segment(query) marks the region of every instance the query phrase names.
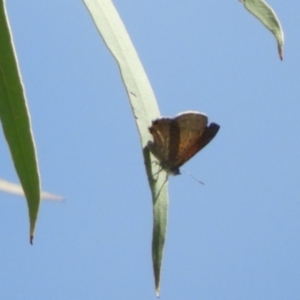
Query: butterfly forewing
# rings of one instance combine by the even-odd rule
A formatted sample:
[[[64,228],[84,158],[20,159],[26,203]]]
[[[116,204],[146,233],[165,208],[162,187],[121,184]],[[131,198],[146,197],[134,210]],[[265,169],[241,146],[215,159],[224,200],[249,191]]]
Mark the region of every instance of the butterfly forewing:
[[[214,123],[211,123],[209,127],[205,127],[204,132],[199,136],[200,135],[191,136],[191,139],[188,145],[186,145],[186,148],[181,151],[185,154],[183,155],[179,155],[178,159],[176,162],[177,169],[178,168],[190,159],[202,149],[214,138],[218,131],[220,126]]]
[[[179,124],[180,130],[180,138],[179,145],[177,153],[176,158],[173,158],[173,163],[178,168],[187,161],[199,151],[198,146],[198,142],[203,134],[205,132],[208,120],[207,116],[202,114],[189,113],[178,116],[174,120]]]

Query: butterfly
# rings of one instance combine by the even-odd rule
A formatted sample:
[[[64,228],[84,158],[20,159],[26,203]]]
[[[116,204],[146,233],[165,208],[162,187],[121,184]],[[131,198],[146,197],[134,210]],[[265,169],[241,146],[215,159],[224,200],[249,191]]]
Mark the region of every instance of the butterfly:
[[[169,173],[173,175],[181,174],[179,168],[210,142],[216,135],[220,127],[217,123],[212,123],[208,126],[208,119],[205,114],[197,112],[184,112],[173,118],[160,118],[152,122],[152,124],[149,130],[153,137],[153,141],[148,141],[148,147],[150,150],[157,158],[160,162],[160,166]]]

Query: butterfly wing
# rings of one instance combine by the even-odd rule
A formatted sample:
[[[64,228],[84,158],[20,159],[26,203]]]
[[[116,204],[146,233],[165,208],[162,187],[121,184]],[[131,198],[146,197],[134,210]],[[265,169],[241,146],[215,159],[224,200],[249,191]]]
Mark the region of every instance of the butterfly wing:
[[[168,160],[170,144],[170,138],[171,126],[170,125],[172,121],[172,119],[168,118],[162,118],[154,121],[153,121],[151,126],[149,130],[153,137],[153,143],[149,145],[151,145],[151,150],[154,155],[162,162],[164,162]]]
[[[152,125],[149,130],[153,137],[153,141],[149,145],[152,152],[160,161],[162,167],[175,175],[179,173],[179,167],[182,165],[208,144],[212,140],[219,130],[219,125],[212,123],[208,128],[207,126],[208,120],[206,115],[199,113],[192,112],[188,113],[184,113],[173,119],[169,118],[162,118],[152,122]]]
[[[194,114],[185,114],[178,117],[178,122],[180,126],[180,140],[179,147],[176,159],[173,160],[175,168],[178,168],[190,159],[197,153],[207,145],[215,136],[219,130],[220,126],[214,123],[212,123],[207,127],[208,120],[206,115],[192,113]]]
[[[196,142],[202,135],[205,130],[208,120],[206,115],[201,114],[197,113],[198,114],[192,113],[186,113],[178,116],[173,120],[178,124],[180,135],[176,157],[174,154],[173,161],[175,166],[179,167],[187,161],[194,155],[198,152],[196,145]]]

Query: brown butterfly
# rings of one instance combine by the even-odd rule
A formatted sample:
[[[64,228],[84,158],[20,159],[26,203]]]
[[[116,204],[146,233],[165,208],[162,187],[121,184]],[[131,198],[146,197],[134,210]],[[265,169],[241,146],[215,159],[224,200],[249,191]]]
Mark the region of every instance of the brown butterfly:
[[[180,174],[179,168],[199,151],[207,145],[216,135],[220,127],[217,123],[212,123],[208,126],[208,119],[206,115],[198,112],[185,112],[173,118],[161,118],[153,121],[149,130],[153,137],[153,141],[148,141],[148,146],[151,152],[159,159],[161,167],[169,173],[176,175]]]

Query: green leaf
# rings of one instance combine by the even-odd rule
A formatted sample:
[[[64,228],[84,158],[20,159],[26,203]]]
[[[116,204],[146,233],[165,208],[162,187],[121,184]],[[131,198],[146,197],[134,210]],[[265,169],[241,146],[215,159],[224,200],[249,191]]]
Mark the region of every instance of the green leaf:
[[[160,272],[164,246],[167,222],[168,203],[167,180],[167,175],[165,171],[160,169],[157,159],[151,154],[147,146],[148,142],[153,139],[148,129],[152,121],[160,117],[159,109],[152,89],[146,74],[124,25],[120,17],[113,4],[110,0],[83,0],[88,9],[106,45],[111,52],[118,64],[121,74],[130,102],[140,136],[141,144],[143,151],[144,159],[150,187],[152,193],[154,217],[153,242],[152,252],[153,254],[153,266],[154,270],[156,294],[159,295]]]
[[[30,243],[33,240],[35,225],[37,219],[40,202],[40,184],[36,153],[31,127],[29,113],[27,107],[25,95],[14,47],[4,3],[4,1],[0,0],[0,92],[0,118],[2,125],[4,134],[10,150],[14,165],[27,199],[30,223]]]
[[[284,36],[281,24],[280,24],[279,20],[274,11],[265,1],[261,0],[239,0],[244,3],[245,8],[262,22],[274,35],[277,41],[278,47],[279,56],[282,61],[283,59],[283,52],[284,40]]]

